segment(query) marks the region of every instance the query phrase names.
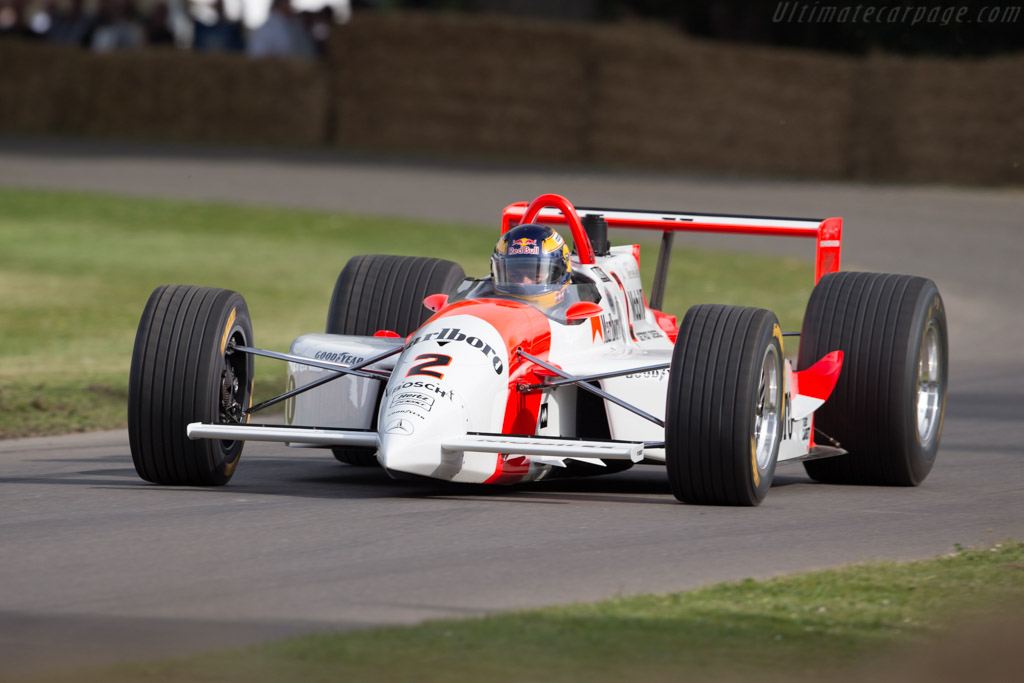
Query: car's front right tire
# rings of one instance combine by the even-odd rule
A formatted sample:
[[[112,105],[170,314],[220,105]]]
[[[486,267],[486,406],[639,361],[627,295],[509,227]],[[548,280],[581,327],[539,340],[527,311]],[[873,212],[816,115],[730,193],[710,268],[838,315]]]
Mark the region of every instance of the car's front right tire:
[[[247,306],[242,296],[229,290],[181,285],[159,286],[151,295],[142,314],[135,341],[129,379],[128,426],[130,448],[135,468],[141,478],[159,484],[200,486],[225,485],[236,469],[244,442],[187,438],[186,427],[191,422],[230,423],[246,420],[242,412],[250,406],[254,380],[252,355],[230,350],[232,345],[253,346],[253,331]]]

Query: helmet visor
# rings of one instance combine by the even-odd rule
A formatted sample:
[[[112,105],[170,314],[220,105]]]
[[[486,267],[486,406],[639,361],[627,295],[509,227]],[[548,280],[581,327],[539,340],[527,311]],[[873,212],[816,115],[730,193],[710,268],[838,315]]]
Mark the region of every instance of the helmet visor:
[[[565,261],[559,255],[531,256],[508,256],[496,253],[492,259],[495,288],[499,291],[521,295],[535,295],[557,290],[568,281],[568,269]]]

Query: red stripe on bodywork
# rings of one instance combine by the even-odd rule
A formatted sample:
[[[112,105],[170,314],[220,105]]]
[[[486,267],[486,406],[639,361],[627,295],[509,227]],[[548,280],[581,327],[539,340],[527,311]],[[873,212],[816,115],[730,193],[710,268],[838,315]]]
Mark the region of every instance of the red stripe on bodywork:
[[[503,434],[533,434],[536,430],[542,398],[540,393],[522,393],[517,390],[518,383],[532,384],[539,383],[542,379],[533,372],[538,367],[516,354],[518,348],[544,360],[548,360],[551,344],[551,329],[549,319],[536,309],[524,303],[495,299],[474,299],[453,304],[434,315],[428,322],[455,315],[470,315],[489,323],[501,336],[508,354],[507,365],[509,373],[508,393],[502,430]],[[509,484],[523,480],[529,469],[529,460],[524,457],[505,459],[501,454],[496,456],[495,471],[484,483],[497,484]]]

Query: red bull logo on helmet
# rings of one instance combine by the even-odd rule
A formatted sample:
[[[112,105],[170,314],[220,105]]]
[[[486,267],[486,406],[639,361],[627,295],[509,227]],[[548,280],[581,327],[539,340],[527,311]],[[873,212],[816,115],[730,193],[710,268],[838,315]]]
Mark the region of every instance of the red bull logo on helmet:
[[[524,254],[528,254],[533,255],[540,254],[540,248],[537,244],[536,240],[529,238],[519,238],[511,241],[507,254],[511,255]]]

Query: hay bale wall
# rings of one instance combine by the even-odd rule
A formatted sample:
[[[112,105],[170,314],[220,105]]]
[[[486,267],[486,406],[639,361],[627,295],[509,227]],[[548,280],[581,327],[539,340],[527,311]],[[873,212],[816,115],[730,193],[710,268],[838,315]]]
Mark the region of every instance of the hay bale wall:
[[[850,144],[848,119],[851,103],[847,85],[856,66],[851,61],[817,55],[737,46],[724,51],[719,45],[682,40],[676,35],[658,36],[656,31],[639,28],[631,32],[612,32],[602,37],[600,54],[606,55],[597,71],[592,143],[595,160],[610,164],[620,159],[636,165],[835,177],[844,174],[846,151]]]
[[[849,177],[864,179],[888,179],[983,184],[1024,184],[1024,91],[1018,85],[1024,78],[1024,55],[976,61],[912,60],[889,57],[872,58],[859,65],[853,88],[856,94],[853,110]]]
[[[1004,184],[1024,181],[1024,91],[1014,86],[1024,78],[1024,57],[966,61],[880,57],[865,59],[692,40],[666,28],[643,24],[601,27],[478,17],[365,16],[334,36],[331,76],[337,104],[330,136],[339,144],[370,148],[412,149],[631,166],[835,178]]]
[[[336,144],[348,147],[693,170],[858,179],[1000,184],[1024,183],[1024,89],[1016,87],[1024,75],[1024,56],[961,61],[876,56],[864,59],[691,40],[666,28],[641,24],[608,27],[487,17],[389,14],[363,15],[335,32],[327,63],[254,61],[237,56],[152,51],[99,56],[47,46],[0,43],[0,130],[255,143]]]
[[[334,131],[335,142],[348,145],[576,161],[584,158],[582,118],[588,92],[587,31],[566,25],[484,18],[386,15],[362,18],[337,34],[331,48],[337,107]]]
[[[327,106],[327,88],[321,65],[302,61],[253,61],[237,55],[205,55],[158,50],[96,55],[73,49],[30,44],[9,44],[0,46],[0,129],[28,132],[181,140],[247,142],[279,144],[323,144]]]

